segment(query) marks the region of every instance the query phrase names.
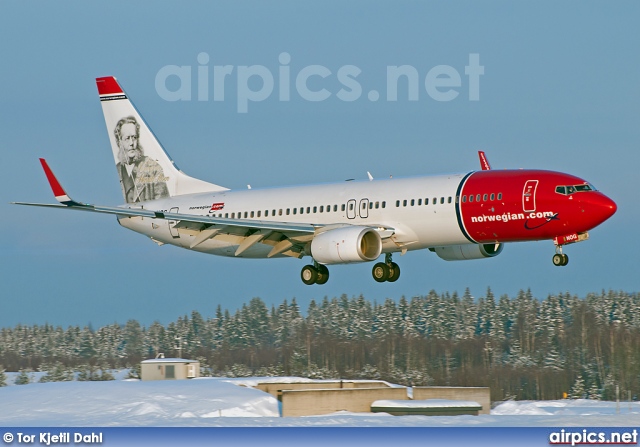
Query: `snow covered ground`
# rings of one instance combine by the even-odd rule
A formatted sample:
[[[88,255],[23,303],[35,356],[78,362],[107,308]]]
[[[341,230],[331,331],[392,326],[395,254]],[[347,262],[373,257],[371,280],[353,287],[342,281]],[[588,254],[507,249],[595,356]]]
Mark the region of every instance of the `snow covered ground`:
[[[0,388],[0,426],[34,427],[38,426],[83,427],[141,426],[192,427],[196,426],[229,427],[247,426],[258,427],[274,426],[285,427],[323,426],[380,427],[414,426],[419,427],[458,426],[481,427],[573,427],[596,426],[625,427],[640,426],[640,403],[621,403],[580,400],[564,400],[539,402],[525,401],[501,403],[492,410],[491,415],[471,416],[395,416],[367,413],[356,414],[343,412],[321,416],[290,418],[279,417],[278,401],[271,395],[250,387],[261,381],[306,381],[301,378],[251,378],[245,379],[205,378],[177,381],[152,381],[122,380],[123,374],[116,376],[119,380],[104,382],[76,382],[35,383],[19,386],[14,385]],[[12,384],[14,375],[7,372],[8,384]]]

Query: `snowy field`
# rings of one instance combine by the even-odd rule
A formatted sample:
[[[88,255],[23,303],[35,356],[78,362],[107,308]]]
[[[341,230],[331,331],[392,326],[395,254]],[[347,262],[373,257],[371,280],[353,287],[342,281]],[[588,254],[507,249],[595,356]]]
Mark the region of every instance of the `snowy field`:
[[[537,401],[512,401],[499,404],[491,411],[491,415],[471,416],[404,416],[400,417],[383,414],[360,413],[337,413],[321,416],[289,418],[279,417],[278,401],[271,395],[250,387],[262,381],[306,381],[301,378],[203,378],[179,381],[152,381],[122,380],[122,375],[116,377],[121,380],[102,382],[76,382],[34,383],[20,386],[12,385],[15,374],[7,373],[9,386],[0,388],[0,426],[29,427],[44,426],[55,427],[131,427],[135,426],[176,427],[338,427],[439,427],[456,426],[479,427],[627,427],[640,426],[640,403],[622,403],[579,400]]]

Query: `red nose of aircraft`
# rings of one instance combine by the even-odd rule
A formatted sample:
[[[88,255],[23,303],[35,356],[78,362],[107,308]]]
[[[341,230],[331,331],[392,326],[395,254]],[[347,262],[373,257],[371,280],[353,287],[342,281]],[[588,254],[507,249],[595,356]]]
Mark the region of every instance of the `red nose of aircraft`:
[[[617,210],[617,205],[612,199],[601,193],[594,194],[590,194],[584,204],[585,208],[590,218],[594,223],[594,227],[602,223],[611,217]]]

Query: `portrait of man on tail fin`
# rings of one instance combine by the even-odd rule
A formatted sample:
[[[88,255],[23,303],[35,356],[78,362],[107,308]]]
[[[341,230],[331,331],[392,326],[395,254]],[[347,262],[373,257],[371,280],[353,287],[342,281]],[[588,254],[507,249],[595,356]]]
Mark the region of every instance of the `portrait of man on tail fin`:
[[[155,161],[144,155],[143,147],[140,143],[140,126],[133,115],[119,120],[114,129],[115,138],[119,149],[117,168],[124,197],[127,203],[133,203],[169,197],[169,192],[166,183],[168,179],[164,174],[162,167]]]

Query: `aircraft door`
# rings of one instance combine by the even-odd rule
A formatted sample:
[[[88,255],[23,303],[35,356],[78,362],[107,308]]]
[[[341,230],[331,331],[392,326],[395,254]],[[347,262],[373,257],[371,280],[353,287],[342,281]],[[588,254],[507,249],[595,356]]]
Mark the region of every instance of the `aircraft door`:
[[[355,219],[356,215],[356,201],[355,199],[351,199],[347,202],[346,206],[347,218],[350,219]]]
[[[176,225],[177,221],[173,220],[168,220],[168,225],[171,236],[175,239],[180,237],[179,233],[178,232],[174,227]],[[176,213],[180,212],[178,207],[174,207],[169,210],[170,213]]]
[[[538,180],[528,180],[525,184],[523,191],[523,212],[536,212],[536,192],[538,184]]]
[[[369,204],[370,203],[369,199],[362,199],[360,202],[360,209],[359,214],[361,218],[368,218],[368,214]]]

